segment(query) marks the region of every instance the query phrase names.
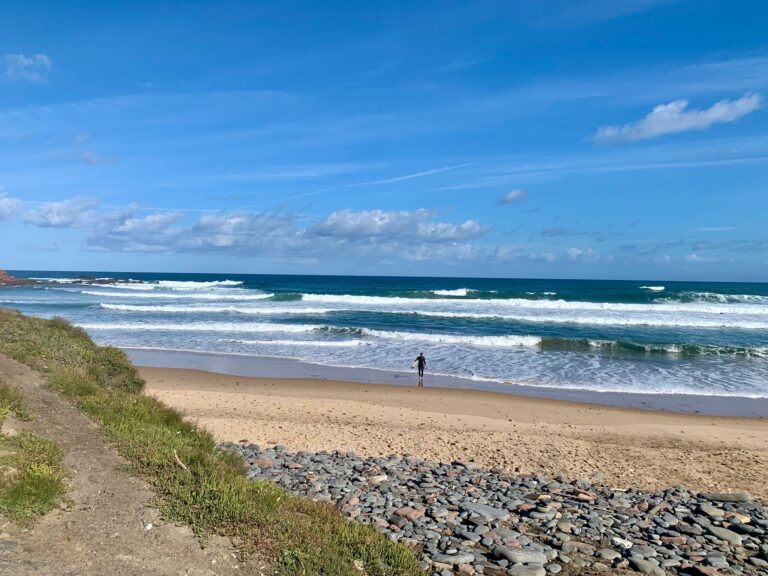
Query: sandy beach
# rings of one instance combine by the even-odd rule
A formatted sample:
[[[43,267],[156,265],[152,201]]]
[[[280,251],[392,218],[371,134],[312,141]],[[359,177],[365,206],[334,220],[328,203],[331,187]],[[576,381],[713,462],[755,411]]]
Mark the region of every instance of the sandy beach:
[[[212,433],[219,441],[246,441],[264,445],[283,444],[293,451],[344,450],[367,455],[410,454],[436,461],[467,460],[489,468],[498,467],[513,472],[588,479],[617,488],[636,487],[654,489],[680,484],[703,491],[745,491],[764,499],[768,497],[764,471],[768,470],[768,421],[761,419],[689,415],[616,408],[471,390],[408,387],[320,380],[240,377],[193,370],[143,367],[140,371],[147,384],[146,392],[177,409]]]

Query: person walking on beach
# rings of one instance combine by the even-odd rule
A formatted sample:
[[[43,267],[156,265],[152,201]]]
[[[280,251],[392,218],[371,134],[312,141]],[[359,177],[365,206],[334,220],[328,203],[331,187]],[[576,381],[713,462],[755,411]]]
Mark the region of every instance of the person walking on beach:
[[[423,387],[423,380],[424,372],[426,365],[426,359],[422,351],[414,361],[414,365],[418,368],[418,374],[419,378],[418,382],[418,386]]]

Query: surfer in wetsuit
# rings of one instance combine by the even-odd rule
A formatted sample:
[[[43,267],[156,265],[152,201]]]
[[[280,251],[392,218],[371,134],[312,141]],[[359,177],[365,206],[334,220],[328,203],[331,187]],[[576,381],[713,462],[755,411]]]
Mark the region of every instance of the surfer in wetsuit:
[[[418,370],[419,379],[418,382],[418,386],[423,386],[423,382],[424,370],[426,366],[426,359],[422,351],[419,356],[414,360],[414,364],[415,364]]]

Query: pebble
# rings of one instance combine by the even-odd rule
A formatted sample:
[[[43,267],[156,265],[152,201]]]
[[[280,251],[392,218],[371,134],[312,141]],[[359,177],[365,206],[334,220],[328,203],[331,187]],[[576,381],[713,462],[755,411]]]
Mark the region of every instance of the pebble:
[[[699,510],[711,518],[716,519],[723,518],[725,514],[724,510],[721,509],[706,503],[704,503],[699,506]]]
[[[437,554],[432,557],[433,562],[455,565],[462,564],[466,564],[470,563],[474,561],[474,555],[470,553],[466,553],[462,554],[455,554],[451,555],[447,554]]]
[[[364,457],[345,452],[291,453],[284,447],[264,448],[254,445],[226,443],[218,447],[238,453],[249,466],[247,478],[270,481],[298,495],[336,505],[348,517],[374,525],[389,538],[421,552],[422,568],[434,575],[544,576],[561,573],[566,565],[572,570],[608,571],[612,567],[627,568],[654,576],[693,574],[755,576],[768,574],[768,508],[745,493],[699,493],[678,486],[661,491],[619,490],[583,480],[568,481],[531,475],[513,475],[499,469],[486,470],[470,462],[436,463],[408,456]]]
[[[746,493],[702,493],[700,496],[705,500],[717,502],[730,502],[743,503],[750,502],[752,499],[750,495]]]
[[[503,546],[498,546],[493,550],[495,557],[505,559],[514,564],[525,564],[534,563],[543,565],[547,559],[543,552],[533,549],[516,549]]]
[[[598,550],[597,555],[599,557],[606,560],[613,560],[617,558],[621,558],[622,554],[612,549],[603,548],[603,549]]]
[[[665,576],[665,571],[656,564],[648,560],[637,558],[631,558],[629,562],[632,568],[644,574],[650,574],[654,576]]]
[[[726,528],[714,526],[707,526],[708,531],[718,538],[727,542],[730,544],[738,546],[742,544],[742,536]]]
[[[547,571],[542,567],[529,567],[521,565],[517,565],[510,568],[507,572],[508,576],[545,576]]]

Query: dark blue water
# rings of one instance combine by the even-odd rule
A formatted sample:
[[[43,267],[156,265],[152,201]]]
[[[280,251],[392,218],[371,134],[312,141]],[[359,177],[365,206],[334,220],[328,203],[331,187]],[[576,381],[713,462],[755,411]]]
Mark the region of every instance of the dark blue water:
[[[683,282],[299,276],[73,272],[12,272],[18,276],[49,279],[45,285],[0,289],[0,305],[45,317],[62,316],[83,327],[99,342],[131,347],[217,352],[298,359],[318,364],[398,370],[409,369],[413,356],[424,351],[431,372],[493,382],[585,390],[768,397],[768,284]]]

